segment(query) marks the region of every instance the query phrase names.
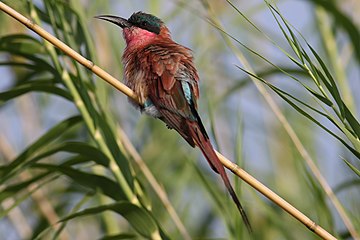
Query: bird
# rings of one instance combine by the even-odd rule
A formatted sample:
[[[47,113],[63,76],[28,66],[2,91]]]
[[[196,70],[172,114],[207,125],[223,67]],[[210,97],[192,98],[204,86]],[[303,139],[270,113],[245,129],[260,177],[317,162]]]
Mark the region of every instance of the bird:
[[[144,113],[161,120],[166,124],[168,128],[176,130],[192,147],[197,146],[202,152],[212,169],[219,174],[232,199],[235,203],[239,211],[245,225],[250,233],[252,230],[249,220],[233,188],[222,164],[215,152],[198,112],[197,101],[199,97],[199,76],[197,70],[194,65],[194,60],[192,50],[173,41],[169,30],[161,19],[151,14],[140,11],[134,13],[127,19],[121,17],[110,15],[100,15],[95,18],[110,22],[122,28],[123,35],[126,45],[122,58],[122,62],[124,66],[124,80],[126,85],[135,92],[139,99],[139,103],[130,99],[131,102]]]

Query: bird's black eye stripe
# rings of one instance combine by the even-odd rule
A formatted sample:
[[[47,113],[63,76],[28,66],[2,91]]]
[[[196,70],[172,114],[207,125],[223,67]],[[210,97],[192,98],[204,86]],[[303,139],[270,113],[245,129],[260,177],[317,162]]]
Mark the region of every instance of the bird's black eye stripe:
[[[160,30],[160,28],[156,26],[152,26],[148,21],[142,21],[136,25],[139,27],[145,29],[151,32],[153,32],[157,34],[159,34]]]

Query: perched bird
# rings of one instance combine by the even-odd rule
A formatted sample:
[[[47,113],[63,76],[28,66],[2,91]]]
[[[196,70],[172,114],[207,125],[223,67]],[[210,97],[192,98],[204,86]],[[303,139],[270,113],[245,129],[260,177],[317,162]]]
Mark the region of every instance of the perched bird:
[[[214,150],[198,113],[197,108],[197,100],[199,97],[199,90],[198,85],[199,77],[193,62],[193,58],[191,50],[173,41],[169,30],[161,20],[155,16],[142,12],[136,12],[127,19],[115,16],[107,15],[96,16],[96,18],[108,21],[117,25],[123,29],[123,36],[126,42],[126,47],[123,55],[124,73],[125,84],[135,92],[142,104],[134,103],[144,112],[165,122],[168,127],[175,130],[193,147],[198,146],[201,150],[213,170],[219,174],[237,207],[248,230],[251,231],[251,226],[244,210],[241,205],[235,192],[232,187],[224,168]]]

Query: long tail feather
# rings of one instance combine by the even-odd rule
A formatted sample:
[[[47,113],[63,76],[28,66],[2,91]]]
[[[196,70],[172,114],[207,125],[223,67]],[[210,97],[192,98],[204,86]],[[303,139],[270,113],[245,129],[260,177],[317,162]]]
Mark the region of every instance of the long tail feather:
[[[202,132],[203,129],[200,129],[198,122],[189,122],[189,128],[191,133],[197,146],[199,147],[211,166],[217,173],[219,173],[228,191],[236,205],[240,213],[244,223],[247,229],[251,234],[252,228],[248,218],[231,184],[223,166],[215,152],[210,141]]]

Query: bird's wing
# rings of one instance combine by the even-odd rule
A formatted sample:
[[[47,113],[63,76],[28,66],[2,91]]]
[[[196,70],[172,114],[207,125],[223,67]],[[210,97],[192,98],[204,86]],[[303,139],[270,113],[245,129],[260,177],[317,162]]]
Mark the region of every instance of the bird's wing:
[[[249,231],[251,232],[251,226],[243,208],[226,174],[224,167],[216,154],[206,133],[205,129],[197,112],[197,107],[196,102],[199,95],[198,88],[198,76],[192,62],[192,58],[190,50],[176,44],[171,46],[165,45],[152,45],[147,48],[147,52],[142,58],[146,60],[147,65],[139,64],[147,68],[142,71],[150,71],[152,75],[147,84],[148,96],[157,109],[161,114],[161,119],[170,127],[175,129],[192,146],[198,146],[201,150],[212,168],[215,172],[219,173],[234,202],[237,206]]]
[[[190,145],[194,146],[194,142],[189,131],[187,121],[194,121],[198,122],[204,135],[208,137],[197,112],[197,100],[199,96],[198,82],[199,78],[196,70],[192,63],[193,58],[190,50],[175,43],[161,43],[163,44],[151,45],[143,50],[144,56],[147,56],[148,69],[153,73],[152,80],[149,81],[148,92],[148,96],[161,114],[163,119],[169,127],[178,131],[184,139],[188,141]]]

